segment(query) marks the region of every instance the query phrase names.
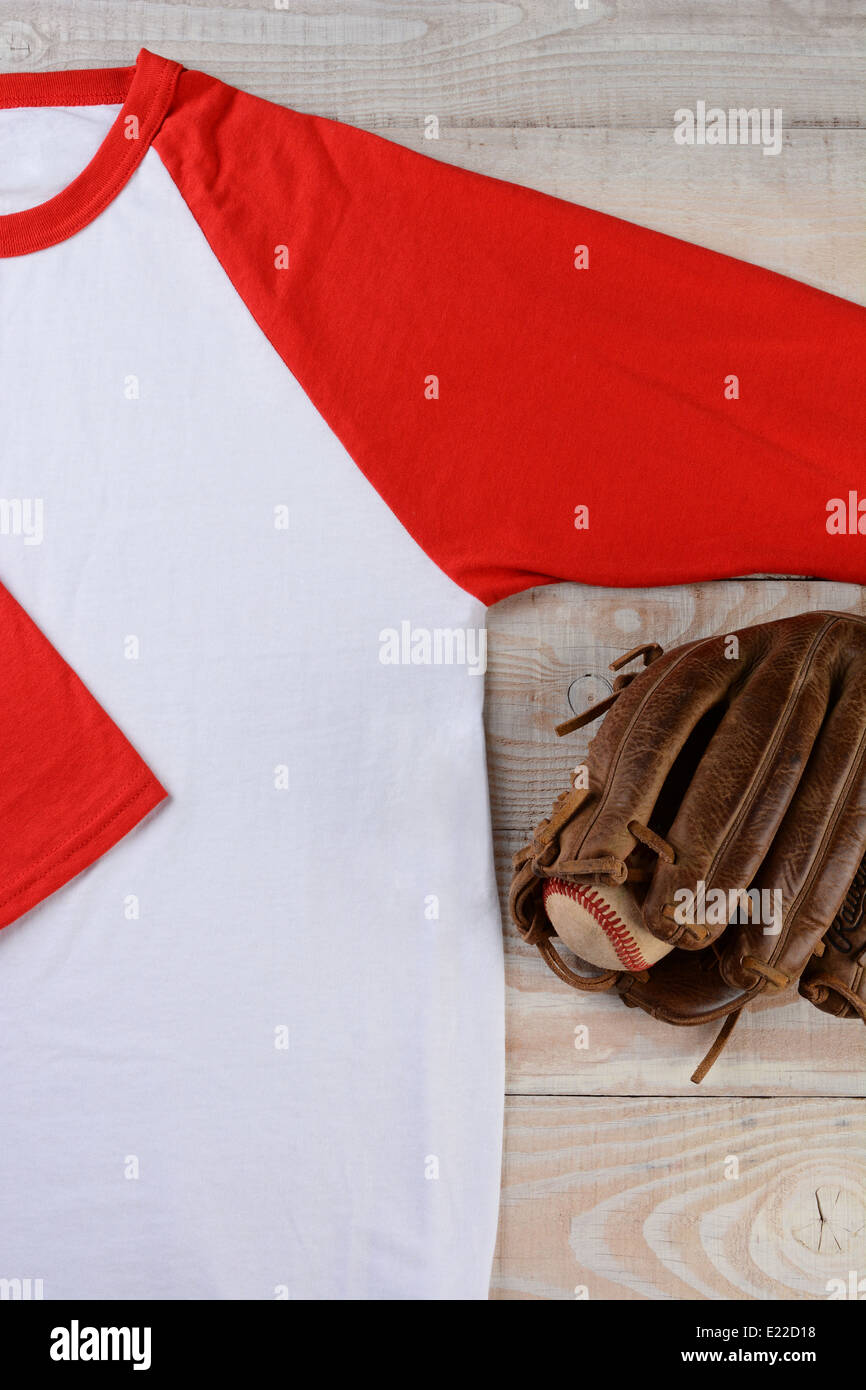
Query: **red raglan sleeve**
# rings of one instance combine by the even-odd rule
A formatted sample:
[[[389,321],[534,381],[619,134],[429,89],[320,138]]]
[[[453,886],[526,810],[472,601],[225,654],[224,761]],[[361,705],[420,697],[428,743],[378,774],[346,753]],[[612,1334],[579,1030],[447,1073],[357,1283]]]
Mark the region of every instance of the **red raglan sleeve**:
[[[164,789],[113,722],[8,591],[0,585],[0,928],[13,922],[90,865],[118,841],[167,795]]]
[[[423,548],[453,579],[487,603],[533,585],[564,579],[609,585],[665,584],[763,571],[863,582],[866,576],[866,481],[866,311],[849,302],[749,264],[529,190],[459,170],[345,125],[289,112],[196,73],[184,72],[155,146],[214,251],[268,338],[363,472]]]

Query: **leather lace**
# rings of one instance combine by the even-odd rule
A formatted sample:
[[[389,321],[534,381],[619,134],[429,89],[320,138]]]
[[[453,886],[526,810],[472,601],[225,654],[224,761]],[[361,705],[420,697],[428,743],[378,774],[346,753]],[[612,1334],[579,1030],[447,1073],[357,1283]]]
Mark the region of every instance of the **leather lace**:
[[[631,682],[639,671],[617,675],[612,693],[583,712],[555,726],[555,733],[561,737],[584,727],[605,713],[611,708],[622,692]],[[644,668],[664,653],[662,647],[654,643],[638,645],[608,665],[609,669],[616,671],[637,657],[642,655]]]
[[[802,981],[800,985],[801,991],[808,1000],[817,1005],[824,1003],[831,992],[835,992],[845,999],[862,1021],[866,1024],[866,1003],[848,986],[843,981],[831,976],[825,976],[819,981]]]
[[[690,1078],[694,1084],[700,1084],[711,1068],[724,1048],[742,1012],[742,1006],[727,1016],[716,1038],[707,1053]]]

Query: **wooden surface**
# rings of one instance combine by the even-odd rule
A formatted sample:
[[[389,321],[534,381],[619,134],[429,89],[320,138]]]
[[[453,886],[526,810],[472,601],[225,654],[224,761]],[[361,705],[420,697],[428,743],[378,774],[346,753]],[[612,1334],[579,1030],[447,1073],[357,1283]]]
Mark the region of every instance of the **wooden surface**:
[[[866,1214],[863,1185],[863,1134],[850,1103],[823,1099],[674,1099],[513,1097],[508,1108],[500,1238],[503,1254],[494,1283],[496,1297],[524,1299],[813,1299],[826,1296],[828,1282],[864,1269]],[[591,1326],[580,1322],[581,1333],[588,1338]]]
[[[755,0],[611,0],[460,3],[456,0],[302,0],[298,3],[128,3],[124,0],[0,0],[0,66],[4,69],[128,64],[141,44],[289,106],[351,121],[442,159],[530,185],[778,270],[862,303],[866,297],[866,239],[863,234],[865,6],[855,0],[793,0],[782,7]],[[606,996],[575,995],[506,929],[509,1055],[501,1228],[491,1296],[504,1299],[823,1298],[828,1280],[866,1269],[866,1176],[864,1082],[866,1029],[829,1019],[800,1001],[766,1003],[749,1012],[699,1092],[687,1080],[713,1029],[665,1029]],[[643,638],[668,643],[817,605],[864,610],[862,590],[790,581],[732,583],[633,593],[560,586],[523,595],[491,610],[487,716],[492,803],[500,884],[506,890],[510,857],[567,778],[586,741],[557,742],[551,726],[603,685],[610,658]],[[750,147],[680,148],[672,140],[673,111],[701,99],[709,105],[782,108],[785,136],[777,159]],[[438,117],[439,140],[424,139],[424,121]],[[588,1026],[589,1047],[574,1048],[577,1026]]]

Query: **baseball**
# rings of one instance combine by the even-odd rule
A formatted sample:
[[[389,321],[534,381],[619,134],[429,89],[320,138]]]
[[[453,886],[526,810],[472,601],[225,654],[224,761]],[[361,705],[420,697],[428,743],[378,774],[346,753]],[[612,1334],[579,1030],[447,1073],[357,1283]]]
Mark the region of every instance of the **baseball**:
[[[552,877],[544,884],[543,897],[546,913],[558,936],[574,953],[589,964],[608,970],[623,970],[634,973],[647,969],[672,950],[672,946],[655,938],[644,925],[639,905],[631,889],[626,886],[607,886],[588,881],[571,882]]]

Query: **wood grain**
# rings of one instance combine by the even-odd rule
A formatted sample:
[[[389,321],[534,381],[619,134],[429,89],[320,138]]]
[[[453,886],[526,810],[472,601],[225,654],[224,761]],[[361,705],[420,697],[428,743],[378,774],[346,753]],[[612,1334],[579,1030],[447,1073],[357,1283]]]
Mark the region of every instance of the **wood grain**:
[[[541,1098],[515,1098],[508,1102],[499,1245],[492,1286],[495,1299],[827,1299],[827,1282],[866,1269],[866,1131],[862,1106],[839,1100],[690,1100],[581,1100],[552,1102]]]
[[[669,129],[674,109],[703,97],[710,105],[783,108],[785,128],[863,128],[864,55],[861,38],[864,6],[844,0],[788,0],[783,9],[749,0],[588,0],[585,10],[569,0],[474,0],[341,0],[246,2],[129,4],[121,0],[1,0],[0,55],[42,66],[85,65],[93,60],[125,64],[139,42],[259,94],[304,109],[379,128],[422,120],[430,111],[461,126],[602,127],[608,130]]]

